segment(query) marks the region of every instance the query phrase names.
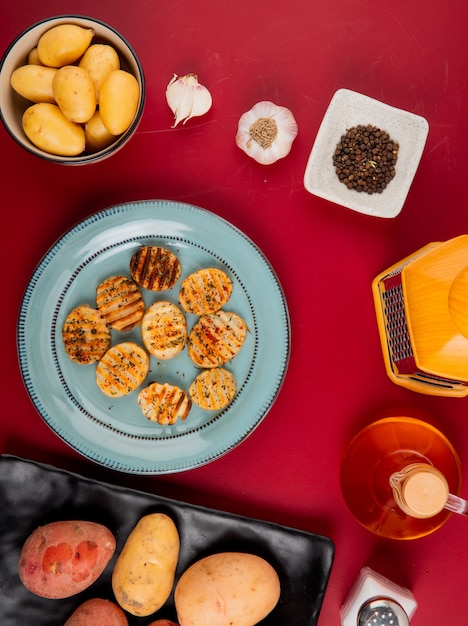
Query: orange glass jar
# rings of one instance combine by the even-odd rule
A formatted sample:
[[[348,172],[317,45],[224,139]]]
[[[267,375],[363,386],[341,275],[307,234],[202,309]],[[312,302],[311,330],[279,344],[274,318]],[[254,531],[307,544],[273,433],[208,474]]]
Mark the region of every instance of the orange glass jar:
[[[375,534],[392,539],[415,539],[433,532],[445,523],[451,514],[446,508],[433,516],[422,519],[408,515],[398,506],[390,480],[392,475],[410,465],[423,463],[434,467],[442,473],[452,494],[459,495],[461,488],[461,464],[457,453],[448,439],[438,429],[423,421],[409,417],[391,417],[376,421],[359,432],[350,442],[345,451],[342,461],[340,479],[343,497],[350,511],[361,524]]]

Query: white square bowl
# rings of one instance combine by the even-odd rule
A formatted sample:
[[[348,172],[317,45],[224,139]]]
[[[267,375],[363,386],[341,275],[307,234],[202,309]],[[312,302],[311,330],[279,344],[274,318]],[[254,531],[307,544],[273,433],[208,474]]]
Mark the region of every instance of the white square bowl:
[[[404,204],[423,152],[429,129],[428,121],[421,116],[396,108],[364,95],[347,89],[340,89],[334,95],[326,112],[318,132],[305,170],[304,185],[308,192],[363,214],[386,218],[392,218],[399,214]],[[372,125],[388,133],[393,141],[399,144],[398,158],[395,167],[395,176],[381,193],[370,194],[350,189],[338,179],[333,162],[333,154],[342,136],[351,128],[358,125]]]

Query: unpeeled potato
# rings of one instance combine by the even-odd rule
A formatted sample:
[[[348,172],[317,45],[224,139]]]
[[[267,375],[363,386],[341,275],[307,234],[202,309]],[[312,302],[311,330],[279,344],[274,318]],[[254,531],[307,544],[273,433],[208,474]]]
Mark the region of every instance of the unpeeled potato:
[[[128,72],[120,69],[111,72],[103,82],[100,89],[99,106],[103,123],[111,134],[115,135],[119,135],[126,131],[131,124],[137,111],[140,94],[140,90],[138,82],[134,76]]]
[[[14,70],[11,76],[10,80],[12,88],[23,97],[35,103],[42,102],[55,103],[55,98],[52,85],[57,69],[35,64],[27,64]]]
[[[120,62],[119,57],[116,51],[112,46],[105,44],[93,44],[88,47],[78,65],[87,71],[95,86],[96,100],[98,101],[101,86],[103,82],[111,72],[120,68]]]
[[[29,107],[23,114],[22,121],[24,132],[33,144],[42,150],[49,153],[62,156],[75,156],[81,154],[85,148],[85,134],[82,126],[68,120],[63,114],[56,104],[46,103],[38,103]]]
[[[73,122],[80,123],[85,123],[91,118],[96,110],[96,101],[94,84],[86,70],[77,66],[68,65],[57,69],[53,79],[52,87],[55,99],[59,107],[66,118]]]
[[[95,152],[103,149],[107,147],[116,140],[116,137],[110,133],[104,125],[102,121],[101,115],[99,110],[96,110],[95,114],[86,123],[84,129],[85,130],[86,150],[89,152]]]
[[[150,615],[158,610],[166,601],[171,593],[173,587],[180,546],[180,541],[177,527],[170,517],[162,513],[147,514],[140,519],[128,537],[114,567],[112,577],[112,586],[115,598],[121,607],[133,615],[142,617]]]
[[[28,55],[27,62],[28,64],[41,65],[42,65],[39,59],[37,48],[37,46],[32,49],[31,50]]]
[[[196,562],[183,573],[177,584],[174,597],[178,620],[181,626],[253,626],[265,618],[275,608],[280,596],[280,581],[275,569],[261,557],[252,554],[235,552],[224,552],[211,555]]]
[[[26,65],[13,71],[10,82],[13,89],[31,103],[56,105],[56,108],[29,108],[23,115],[23,130],[30,141],[40,149],[57,156],[79,156],[86,151],[91,154],[112,146],[116,139],[130,127],[136,115],[140,99],[140,85],[134,75],[121,69],[119,53],[111,44],[93,43],[94,29],[65,23],[51,28],[41,35],[35,47],[30,50]],[[105,88],[101,98],[101,88],[105,83]]]
[[[75,24],[61,24],[51,28],[41,35],[38,42],[37,47],[38,58],[42,64],[52,67],[60,67],[71,64],[78,60],[89,46],[94,35],[94,30],[90,28],[85,28]]]
[[[95,598],[86,601],[75,609],[75,610],[65,622],[63,626],[128,626],[128,621],[126,616],[122,609],[116,604],[107,599]]]
[[[111,531],[101,524],[88,521],[67,520],[54,522],[38,528],[32,532],[23,545],[19,560],[18,569],[20,580],[27,589],[38,596],[51,599],[67,598],[81,592],[95,582],[110,561],[115,551],[116,541]]]

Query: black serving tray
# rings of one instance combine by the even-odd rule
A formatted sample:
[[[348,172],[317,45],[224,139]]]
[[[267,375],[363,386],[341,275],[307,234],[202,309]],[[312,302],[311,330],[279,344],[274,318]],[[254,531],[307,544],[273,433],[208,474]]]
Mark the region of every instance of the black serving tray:
[[[318,619],[334,558],[334,545],[329,538],[266,522],[201,507],[158,496],[95,481],[50,466],[8,455],[0,455],[0,625],[5,626],[32,624],[36,626],[61,626],[77,606],[92,596],[112,599],[111,574],[114,563],[128,535],[141,516],[161,510],[173,518],[179,530],[181,545],[176,581],[185,569],[196,560],[212,553],[231,550],[255,553],[269,561],[278,572],[282,588],[280,602],[261,624],[267,626],[315,626]],[[83,593],[62,600],[50,600],[34,595],[23,586],[18,576],[18,559],[23,542],[36,527],[53,521],[67,519],[85,519],[105,524],[114,534],[117,541],[116,554],[99,579]],[[144,619],[128,615],[129,623],[144,626],[158,618],[176,619],[172,595],[160,611]]]

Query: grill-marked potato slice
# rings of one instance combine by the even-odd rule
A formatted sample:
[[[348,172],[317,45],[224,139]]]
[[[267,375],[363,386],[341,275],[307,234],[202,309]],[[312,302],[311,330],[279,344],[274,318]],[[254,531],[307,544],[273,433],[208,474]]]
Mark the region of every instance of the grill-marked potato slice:
[[[104,394],[113,397],[122,397],[134,391],[145,379],[149,370],[149,357],[146,351],[134,342],[123,342],[113,346],[103,355],[98,364],[96,370],[96,381],[98,386]]]
[[[76,363],[87,364],[98,361],[111,345],[111,338],[109,329],[99,311],[86,304],[82,304],[74,308],[67,316],[62,328],[62,337],[65,349],[70,359]]]
[[[189,357],[198,366],[204,368],[219,367],[234,358],[241,348],[246,338],[247,326],[243,319],[235,313],[220,310],[214,313],[201,316],[190,332],[187,344]]]
[[[223,270],[215,268],[204,268],[192,273],[183,280],[179,294],[179,301],[186,312],[199,315],[208,313],[212,313],[222,308],[228,301],[232,292],[232,282],[230,278]]]
[[[187,337],[187,329],[185,315],[178,306],[170,302],[164,301],[158,301],[149,306],[143,317],[141,329],[143,342],[149,353],[157,358],[165,360],[170,359],[174,357],[181,352],[185,345]]]
[[[178,387],[167,383],[162,384],[155,382],[140,391],[138,395],[138,404],[144,415],[148,420],[156,422],[162,425],[173,425],[178,419],[185,420],[189,414],[192,404],[190,399],[186,392]]]
[[[146,289],[154,291],[161,291],[171,289],[175,284],[179,278],[181,273],[181,265],[177,257],[169,250],[159,246],[141,246],[132,256],[130,263],[130,273],[132,277],[138,284]]]
[[[137,284],[130,277],[116,275],[109,277],[98,285],[96,292],[96,301],[98,309],[108,325],[112,328],[119,331],[127,331],[132,329],[139,324],[143,316],[145,310],[145,306],[142,294]]]
[[[218,368],[206,369],[199,374],[197,376],[190,386],[189,393],[193,402],[201,408],[207,410],[218,410],[228,405],[234,397],[236,390],[236,381],[234,375],[224,368],[220,367]]]

